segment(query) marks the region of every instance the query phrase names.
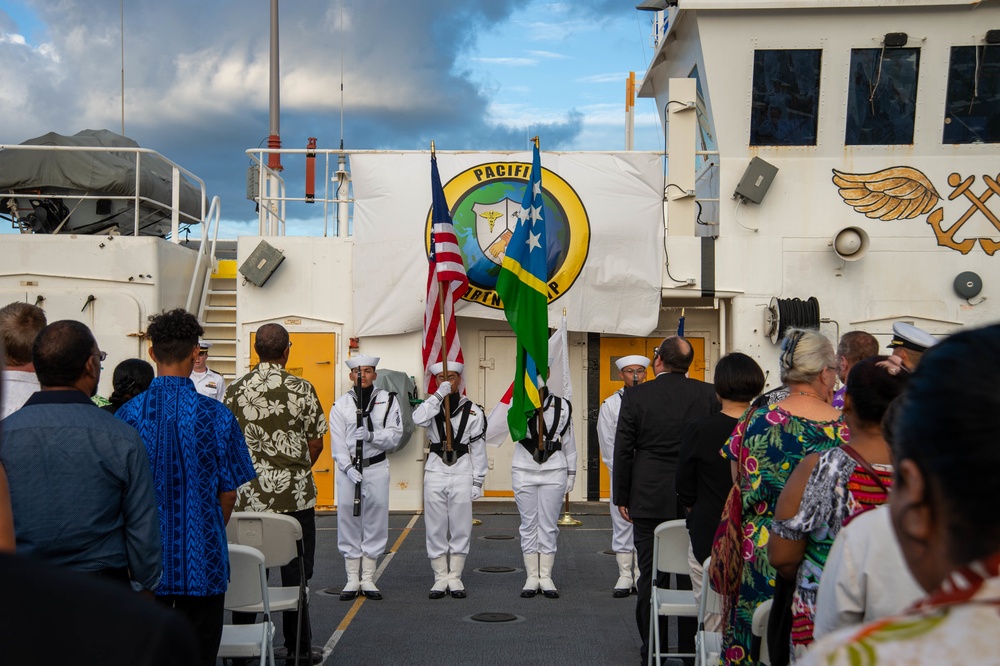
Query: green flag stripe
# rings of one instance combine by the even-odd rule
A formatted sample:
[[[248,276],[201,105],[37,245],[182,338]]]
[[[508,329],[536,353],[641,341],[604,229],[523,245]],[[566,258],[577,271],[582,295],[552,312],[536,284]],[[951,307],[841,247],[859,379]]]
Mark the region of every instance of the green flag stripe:
[[[547,299],[547,286],[544,282],[522,267],[520,263],[506,255],[502,262],[502,267],[508,270],[517,277],[520,282],[526,286],[539,293]]]

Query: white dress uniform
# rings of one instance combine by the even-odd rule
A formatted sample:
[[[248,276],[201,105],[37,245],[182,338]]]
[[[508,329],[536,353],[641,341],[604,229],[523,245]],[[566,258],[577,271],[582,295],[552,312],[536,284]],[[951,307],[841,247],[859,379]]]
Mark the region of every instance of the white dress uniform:
[[[344,557],[348,575],[348,585],[340,598],[349,599],[346,592],[356,592],[360,584],[361,592],[379,594],[372,580],[377,558],[384,553],[388,539],[389,466],[385,453],[395,449],[401,440],[403,429],[398,397],[374,386],[362,419],[372,441],[363,443],[362,455],[363,465],[361,515],[353,516],[353,505],[356,487],[346,471],[353,466],[356,450],[357,405],[354,388],[339,398],[331,408],[330,419],[331,448],[336,468],[338,547]],[[348,362],[374,366],[379,359],[370,357],[356,357]],[[359,564],[362,571],[358,581]]]
[[[609,470],[609,478],[613,478],[614,443],[623,392],[625,388],[621,388],[605,400],[600,407],[597,429],[598,438],[602,460]],[[612,550],[617,553],[630,553],[634,550],[632,534],[632,525],[621,516],[617,506],[612,503],[609,508],[613,527]]]
[[[528,576],[521,596],[533,596],[539,588],[548,597],[558,597],[556,589],[551,580],[551,570],[557,546],[559,511],[571,477],[575,480],[577,465],[577,452],[571,432],[571,403],[548,393],[543,400],[544,437],[548,451],[543,462],[536,462],[533,451],[537,446],[537,414],[530,419],[528,437],[515,445],[512,466],[512,485],[521,521],[520,528],[521,546]]]
[[[424,469],[424,519],[426,530],[426,549],[435,573],[435,583],[431,591],[431,598],[441,598],[449,588],[453,597],[461,598],[465,596],[461,575],[471,542],[473,488],[480,492],[489,466],[484,442],[486,426],[485,412],[481,406],[470,401],[467,397],[452,394],[450,400],[454,405],[451,418],[453,447],[458,459],[449,466],[443,459],[445,432],[442,397],[436,393],[431,395],[413,411],[414,424],[427,428],[430,450]]]
[[[612,549],[615,554],[619,570],[619,577],[613,589],[613,596],[619,598],[628,596],[638,577],[638,564],[634,549],[632,524],[622,517],[618,508],[614,503],[610,502],[610,515],[613,529],[612,536]],[[597,428],[598,439],[602,460],[609,471],[609,478],[613,479],[614,446],[624,387],[607,398],[600,407]],[[631,366],[647,367],[650,363],[650,359],[640,355],[628,355],[615,360],[619,371]]]
[[[205,373],[200,373],[193,371],[190,377],[198,393],[217,400],[222,401],[224,396],[226,385],[222,375],[207,368]]]

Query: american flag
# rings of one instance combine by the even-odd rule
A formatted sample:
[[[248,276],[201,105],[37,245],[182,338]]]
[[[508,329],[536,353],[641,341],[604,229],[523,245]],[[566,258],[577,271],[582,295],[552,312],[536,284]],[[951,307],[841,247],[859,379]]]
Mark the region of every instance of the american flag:
[[[422,350],[426,392],[431,393],[437,389],[437,379],[426,370],[430,365],[442,361],[441,306],[440,292],[444,294],[443,300],[447,354],[448,362],[464,363],[454,312],[454,305],[468,290],[468,279],[437,167],[436,156],[431,155],[431,169],[433,205],[426,301],[424,320],[424,334]]]

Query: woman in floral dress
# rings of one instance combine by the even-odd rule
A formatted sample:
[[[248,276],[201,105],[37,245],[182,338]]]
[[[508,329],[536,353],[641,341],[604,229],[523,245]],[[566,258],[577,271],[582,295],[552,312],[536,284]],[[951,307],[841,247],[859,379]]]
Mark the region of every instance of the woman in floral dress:
[[[758,605],[773,596],[775,572],[768,561],[767,548],[770,527],[777,499],[788,477],[804,456],[836,447],[848,440],[849,436],[840,411],[830,406],[836,379],[835,353],[831,342],[817,331],[790,329],[783,340],[780,360],[781,380],[789,389],[789,396],[780,402],[758,410],[747,419],[745,429],[738,427],[721,453],[733,463],[734,479],[739,478],[742,499],[743,557],[742,577],[738,596],[730,601],[723,636],[722,663],[744,665],[753,663],[750,652],[752,616]]]
[[[779,575],[796,584],[792,600],[792,621],[790,641],[791,661],[795,661],[812,642],[817,593],[825,564],[836,535],[857,515],[886,502],[892,483],[891,452],[882,432],[881,422],[892,401],[903,392],[909,373],[893,375],[878,365],[878,356],[859,361],[851,370],[845,400],[844,417],[852,435],[850,444],[806,456],[789,478],[778,500],[769,543],[769,560]],[[859,456],[867,465],[861,463],[855,456]]]

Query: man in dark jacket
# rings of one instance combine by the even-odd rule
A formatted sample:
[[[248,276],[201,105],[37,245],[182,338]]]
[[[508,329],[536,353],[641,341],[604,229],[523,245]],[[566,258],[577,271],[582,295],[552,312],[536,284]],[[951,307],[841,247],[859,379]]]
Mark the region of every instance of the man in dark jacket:
[[[634,541],[640,570],[636,611],[636,618],[642,642],[642,659],[645,664],[649,646],[650,599],[652,582],[654,530],[662,522],[679,518],[675,476],[682,436],[687,424],[720,410],[713,385],[685,377],[693,358],[693,347],[680,336],[670,336],[662,342],[653,360],[655,379],[632,388],[623,396],[615,443],[613,498],[623,517],[633,524]],[[694,622],[679,624],[679,646],[682,652],[693,652]]]

